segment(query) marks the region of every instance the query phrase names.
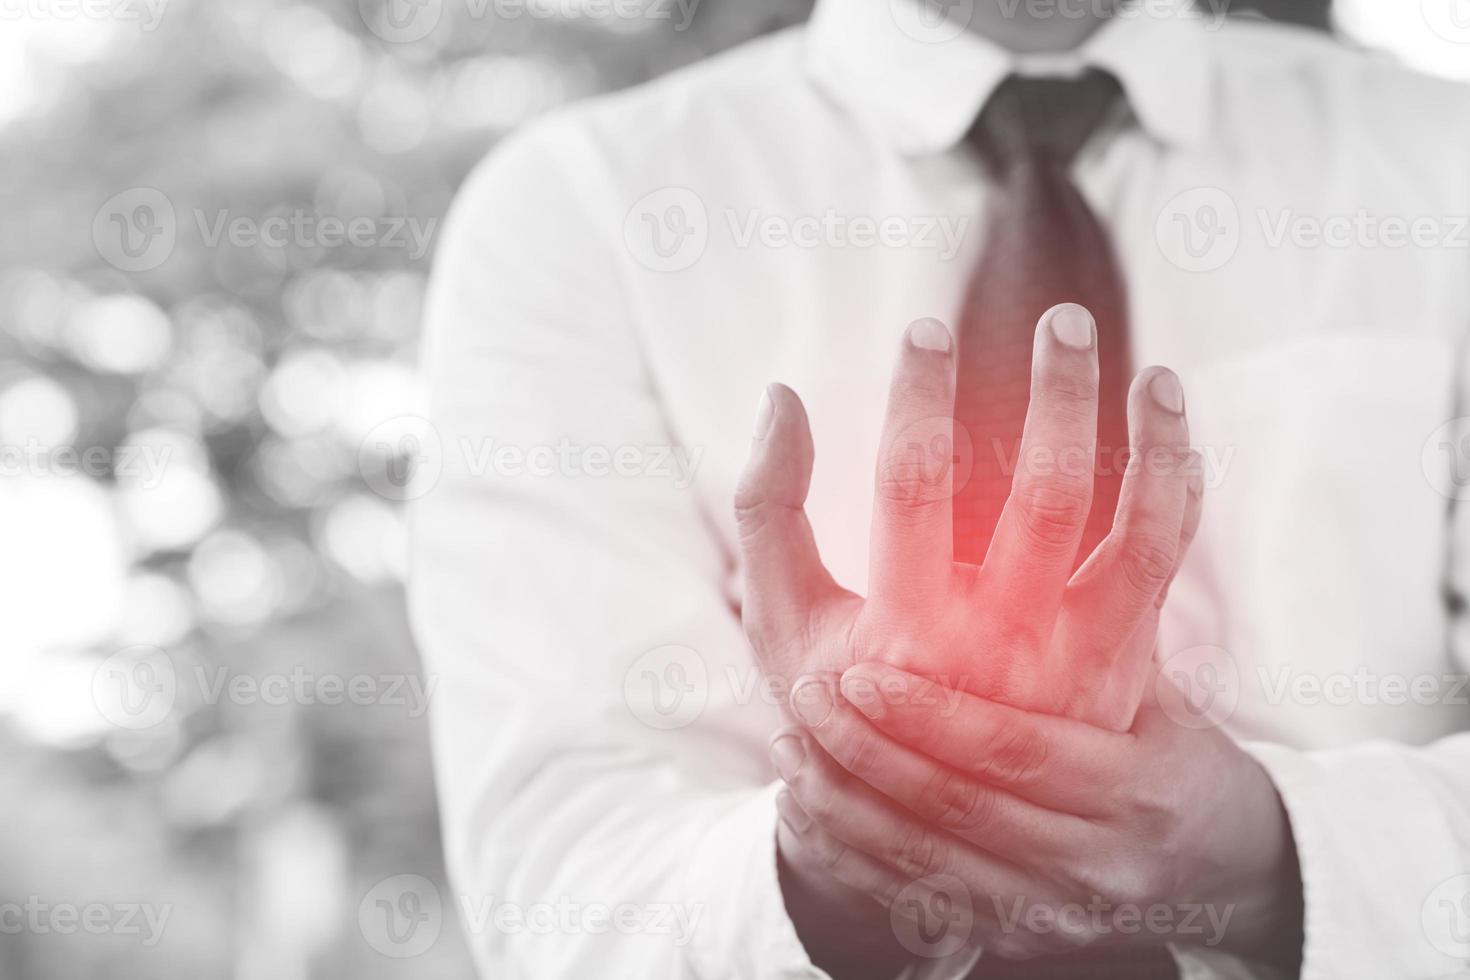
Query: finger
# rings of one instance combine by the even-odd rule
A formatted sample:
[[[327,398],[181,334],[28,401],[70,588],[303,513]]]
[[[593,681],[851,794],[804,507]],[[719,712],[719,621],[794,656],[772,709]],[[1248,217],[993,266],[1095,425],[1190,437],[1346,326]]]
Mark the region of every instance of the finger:
[[[889,912],[891,924],[903,947],[912,953],[937,953],[941,943],[973,944],[982,937],[974,935],[976,901],[982,899],[957,879],[926,876],[915,879],[841,842],[807,814],[788,789],[781,790],[776,801],[780,822],[778,840],[783,852],[822,870],[845,887],[861,892]],[[992,930],[983,934],[983,944],[987,951],[998,950],[1004,935]],[[1028,945],[1011,942],[1010,948],[1030,950]]]
[[[781,824],[778,830],[778,840],[783,854],[812,868],[819,868],[845,886],[861,893],[886,908],[892,909],[907,883],[897,872],[867,855],[848,847],[815,823],[796,801],[787,788],[777,794],[776,805]]]
[[[1062,304],[1045,313],[1035,335],[1030,401],[1021,444],[1016,456],[1010,491],[985,562],[982,580],[1005,582],[1008,595],[1022,597],[1017,609],[1032,622],[1049,627],[1073,568],[1090,508],[1095,470],[1094,459],[1097,434],[1098,368],[1095,325],[1089,312],[1074,304]]]
[[[1041,851],[1056,853],[1080,840],[1091,830],[1086,821],[1068,814],[1049,810],[912,749],[872,725],[852,703],[838,694],[837,685],[823,676],[801,680],[791,692],[794,711],[829,756],[847,772],[925,820],[994,853],[1013,855]]]
[[[953,930],[958,942],[982,946],[987,957],[1006,959],[1029,959],[1041,953],[1086,945],[1064,930],[1051,930],[1044,937],[1022,928],[1023,915],[1017,915],[1016,896],[982,895],[954,877],[910,877],[840,842],[804,811],[788,789],[776,794],[776,810],[782,816],[777,835],[783,853],[821,871],[887,909],[895,932],[901,929],[900,940],[909,952],[933,951],[946,937],[935,929]],[[1007,914],[977,922],[976,904],[1007,909]]]
[[[1120,783],[1127,757],[1128,735],[1119,735],[1068,719],[1024,711],[949,688],[934,689],[929,681],[881,663],[868,661],[847,669],[840,682],[841,694],[870,720],[873,726],[914,751],[984,782],[1047,808],[1084,817],[1107,812],[1108,799]]]
[[[956,456],[952,418],[955,380],[952,339],[946,327],[935,319],[920,319],[909,326],[890,387],[877,467],[870,576],[873,595],[881,600],[931,593],[940,582],[947,581],[952,565],[953,466]]]
[[[1196,451],[1191,451],[1188,465],[1188,478],[1187,495],[1179,542],[1179,552],[1169,578],[1160,594],[1157,605],[1162,606],[1197,534],[1202,518],[1204,487],[1203,456]]]
[[[1003,858],[971,847],[895,806],[866,784],[849,775],[804,736],[790,732],[778,734],[776,742],[798,741],[803,747],[804,762],[793,772],[781,771],[789,793],[811,819],[837,841],[899,873],[906,882],[937,874],[956,878],[984,894],[1035,895],[1035,880]]]
[[[1064,714],[1119,732],[1131,730],[1145,688],[1149,681],[1147,666],[1154,653],[1161,610],[1198,529],[1203,507],[1203,480],[1202,459],[1198,453],[1190,452],[1188,493],[1180,536],[1179,551],[1169,578],[1154,603],[1154,608],[1145,610],[1132,635],[1110,657],[1093,652],[1080,653],[1073,667],[1074,677],[1085,671],[1093,677],[1090,683],[1084,682],[1083,687],[1102,694],[1091,699],[1091,705],[1084,710]],[[1071,629],[1070,620],[1064,616],[1063,633]]]
[[[1149,368],[1136,377],[1129,395],[1130,441],[1132,449],[1112,530],[1077,574],[1068,592],[1058,630],[1059,647],[1069,651],[1073,667],[1095,676],[1114,669],[1116,654],[1137,631],[1144,617],[1157,608],[1158,601],[1179,560],[1189,493],[1191,455],[1182,388],[1176,375],[1164,368]]]
[[[742,615],[753,641],[760,637],[775,639],[793,636],[801,629],[816,601],[837,588],[822,563],[804,507],[815,457],[806,411],[797,395],[784,385],[771,384],[762,395],[749,457],[735,493],[735,512],[744,570],[744,596]]]

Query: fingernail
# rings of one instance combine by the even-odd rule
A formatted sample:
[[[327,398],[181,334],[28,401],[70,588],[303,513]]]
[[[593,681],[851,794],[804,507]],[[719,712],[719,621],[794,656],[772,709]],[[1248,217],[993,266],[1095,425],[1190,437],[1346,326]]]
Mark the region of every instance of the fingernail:
[[[762,393],[757,412],[754,435],[755,439],[764,439],[770,431],[774,413],[774,407],[768,386]]]
[[[933,352],[948,353],[951,348],[951,336],[946,327],[939,321],[931,318],[924,318],[911,323],[907,333],[908,341],[914,348]]]
[[[771,759],[783,780],[789,783],[795,778],[804,762],[806,756],[804,746],[800,738],[793,735],[783,735],[773,742],[770,749]]]
[[[1064,346],[1078,350],[1088,350],[1094,346],[1095,331],[1093,319],[1087,310],[1074,304],[1068,304],[1060,307],[1053,313],[1050,324],[1054,337]]]
[[[829,685],[820,679],[799,681],[791,694],[791,702],[794,711],[808,727],[815,728],[824,723],[831,714],[835,704]]]
[[[1173,414],[1180,415],[1184,413],[1184,395],[1179,380],[1173,372],[1165,370],[1156,373],[1149,383],[1150,392],[1157,404]]]
[[[883,698],[877,684],[869,678],[850,671],[844,674],[840,682],[840,690],[845,700],[852,704],[870,720],[878,720],[883,716],[884,710]]]

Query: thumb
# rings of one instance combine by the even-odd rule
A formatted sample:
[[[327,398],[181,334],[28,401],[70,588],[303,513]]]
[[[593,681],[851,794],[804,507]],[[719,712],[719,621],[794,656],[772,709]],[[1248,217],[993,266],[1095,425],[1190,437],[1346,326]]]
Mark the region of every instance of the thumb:
[[[806,410],[797,395],[785,385],[771,384],[762,395],[749,457],[735,492],[735,513],[744,568],[744,598],[743,617],[748,635],[758,648],[794,638],[807,624],[812,607],[839,590],[822,563],[804,507],[812,474],[814,451]]]

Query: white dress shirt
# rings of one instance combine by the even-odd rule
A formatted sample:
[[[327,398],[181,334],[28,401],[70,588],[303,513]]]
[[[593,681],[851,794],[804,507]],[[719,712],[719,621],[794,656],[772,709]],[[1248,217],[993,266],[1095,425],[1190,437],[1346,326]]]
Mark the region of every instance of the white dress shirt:
[[[467,182],[446,230],[430,300],[426,355],[442,469],[414,506],[413,617],[430,672],[442,678],[432,717],[449,866],[456,892],[522,907],[552,902],[588,912],[553,929],[471,926],[485,977],[817,977],[786,913],[776,874],[774,788],[766,738],[781,723],[741,632],[732,496],[764,384],[783,380],[806,401],[818,454],[808,510],[825,560],[841,584],[864,590],[873,465],[888,380],[905,325],[929,314],[953,323],[985,235],[987,185],[963,137],[993,88],[1017,63],[975,35],[932,22],[900,0],[822,0],[810,25],[760,40],[648,85],[560,111],[505,140]],[[1470,297],[1470,89],[1414,75],[1316,34],[1249,21],[1218,22],[1175,3],[1148,2],[1108,23],[1072,60],[1115,72],[1136,118],[1100,135],[1077,163],[1076,180],[1112,234],[1129,284],[1133,363],[1171,365],[1184,380],[1193,432],[1210,465],[1203,527],[1167,605],[1157,654],[1170,674],[1218,696],[1212,709],[1270,771],[1290,813],[1306,893],[1304,977],[1323,980],[1448,977],[1470,956],[1470,694],[1452,681],[1470,666],[1458,594],[1470,581],[1460,517],[1469,443],[1448,422],[1463,413]],[[1177,951],[1187,977],[1266,977],[1266,970],[1208,951]],[[925,972],[959,974],[966,963],[937,963]]]

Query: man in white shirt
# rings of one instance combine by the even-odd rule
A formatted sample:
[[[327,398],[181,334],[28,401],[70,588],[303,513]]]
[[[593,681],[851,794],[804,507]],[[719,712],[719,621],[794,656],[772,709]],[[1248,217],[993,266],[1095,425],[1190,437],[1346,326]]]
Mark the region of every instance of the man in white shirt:
[[[902,0],[821,0],[812,22],[651,84],[556,114],[508,140],[468,182],[447,232],[430,302],[427,353],[443,474],[416,506],[412,612],[430,669],[445,678],[433,719],[449,861],[456,890],[522,906],[557,902],[583,911],[552,932],[492,927],[471,936],[486,976],[817,976],[839,953],[821,923],[845,923],[847,889],[898,905],[892,879],[860,878],[883,825],[841,823],[904,769],[887,761],[808,825],[790,805],[842,753],[868,699],[846,673],[829,712],[795,726],[808,760],[787,786],[767,746],[789,724],[783,677],[768,685],[739,621],[748,566],[731,507],[751,443],[751,405],[772,380],[800,396],[817,453],[805,505],[814,544],[837,586],[870,594],[869,526],[892,361],[915,320],[963,325],[971,280],[1004,202],[967,134],[1008,77],[1103,71],[1120,84],[1124,106],[1078,151],[1069,176],[1108,234],[1126,285],[1129,365],[1166,364],[1182,379],[1208,503],[1158,620],[1160,674],[1197,697],[1184,704],[1155,684],[1129,734],[983,699],[960,677],[925,714],[955,728],[902,729],[921,705],[901,698],[871,724],[936,767],[964,767],[1003,730],[1013,766],[980,765],[988,816],[976,841],[894,825],[924,906],[941,914],[956,898],[921,869],[959,880],[975,935],[954,949],[879,909],[910,969],[938,976],[984,975],[1005,954],[1052,951],[1064,936],[1098,939],[1096,922],[1014,925],[1010,934],[1042,947],[1011,950],[990,932],[1012,897],[1085,909],[1094,883],[1167,915],[1214,912],[1219,929],[1111,927],[1110,946],[1169,946],[1184,977],[1265,977],[1296,969],[1259,927],[1221,942],[1227,911],[1297,928],[1302,977],[1440,977],[1470,961],[1470,731],[1463,610],[1463,342],[1470,319],[1470,94],[1348,51],[1327,38],[1154,1],[1091,17],[1045,16],[1038,5],[977,5],[968,25]],[[1291,856],[1290,874],[1200,893],[1200,881],[1272,849]],[[986,852],[1051,869],[1044,897],[1031,876],[1009,892],[972,855]],[[1096,861],[1142,835],[1137,880]],[[1096,829],[1047,835],[1042,809]],[[807,861],[829,839],[860,859]],[[923,423],[910,443],[941,449]]]

